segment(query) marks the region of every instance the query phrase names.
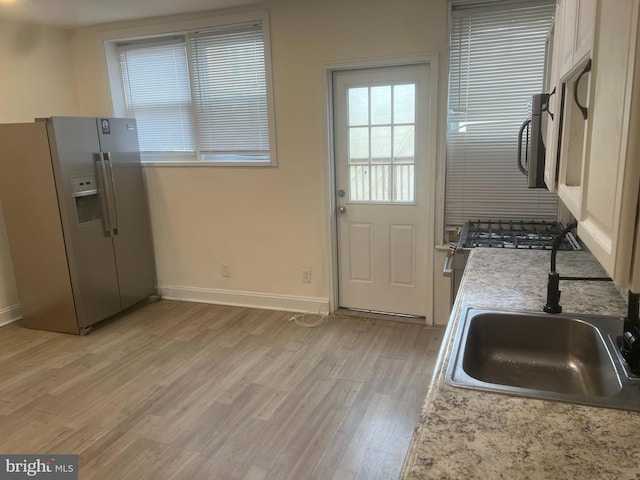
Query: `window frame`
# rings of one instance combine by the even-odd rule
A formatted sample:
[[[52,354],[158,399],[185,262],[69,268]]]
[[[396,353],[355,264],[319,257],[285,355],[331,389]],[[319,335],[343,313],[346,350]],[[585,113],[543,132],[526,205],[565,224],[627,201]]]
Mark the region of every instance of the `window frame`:
[[[103,31],[98,34],[98,40],[103,48],[105,56],[105,76],[108,80],[112,112],[114,116],[125,117],[126,113],[125,95],[119,56],[120,46],[124,43],[147,43],[161,42],[172,37],[183,36],[188,43],[187,35],[192,33],[231,28],[252,23],[261,23],[264,45],[269,147],[269,161],[230,161],[206,159],[199,155],[198,144],[194,153],[184,154],[168,152],[146,153],[141,154],[142,166],[186,167],[277,167],[276,129],[274,104],[269,16],[267,11],[259,11],[238,14],[201,16],[182,20]],[[192,80],[190,71],[190,84]]]

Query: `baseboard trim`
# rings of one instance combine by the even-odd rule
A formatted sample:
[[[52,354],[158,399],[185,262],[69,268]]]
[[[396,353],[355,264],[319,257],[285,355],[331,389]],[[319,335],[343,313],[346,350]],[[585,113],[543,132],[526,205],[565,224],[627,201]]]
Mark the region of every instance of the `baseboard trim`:
[[[0,327],[4,326],[17,321],[21,319],[22,317],[20,305],[16,304],[11,306],[0,309]]]
[[[328,311],[329,301],[325,298],[290,296],[257,292],[214,289],[169,285],[158,285],[157,288],[160,295],[165,299],[246,307],[297,312],[311,312]]]

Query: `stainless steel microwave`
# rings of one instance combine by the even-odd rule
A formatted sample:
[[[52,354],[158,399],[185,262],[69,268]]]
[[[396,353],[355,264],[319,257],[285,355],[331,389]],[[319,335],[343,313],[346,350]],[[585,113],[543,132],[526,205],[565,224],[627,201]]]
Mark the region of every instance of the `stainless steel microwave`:
[[[519,130],[518,137],[517,165],[521,172],[528,177],[528,188],[547,188],[544,180],[544,176],[546,149],[544,144],[543,137],[545,131],[546,115],[543,114],[548,110],[549,93],[532,95],[531,112],[531,116],[524,121]]]

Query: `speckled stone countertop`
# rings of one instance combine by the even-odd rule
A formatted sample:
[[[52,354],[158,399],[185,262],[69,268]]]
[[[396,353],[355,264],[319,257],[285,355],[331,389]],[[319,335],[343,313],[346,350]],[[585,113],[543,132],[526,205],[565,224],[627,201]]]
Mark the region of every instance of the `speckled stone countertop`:
[[[545,300],[546,290],[546,277],[549,267],[549,252],[490,249],[473,249],[467,266],[461,287],[443,342],[431,385],[405,461],[401,479],[520,479],[640,479],[640,413],[576,405],[465,389],[448,385],[444,379],[457,327],[467,306],[539,311]],[[589,282],[561,281],[563,312],[585,313],[624,316],[627,310],[623,298],[611,282]],[[558,252],[557,270],[561,275],[600,276],[606,275],[589,252]]]

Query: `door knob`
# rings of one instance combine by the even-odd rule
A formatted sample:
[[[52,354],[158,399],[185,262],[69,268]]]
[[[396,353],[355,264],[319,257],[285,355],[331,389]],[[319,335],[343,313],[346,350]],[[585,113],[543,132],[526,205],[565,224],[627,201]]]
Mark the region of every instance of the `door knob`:
[[[343,215],[345,214],[347,210],[345,206],[339,206],[337,210],[337,212],[339,215]]]

